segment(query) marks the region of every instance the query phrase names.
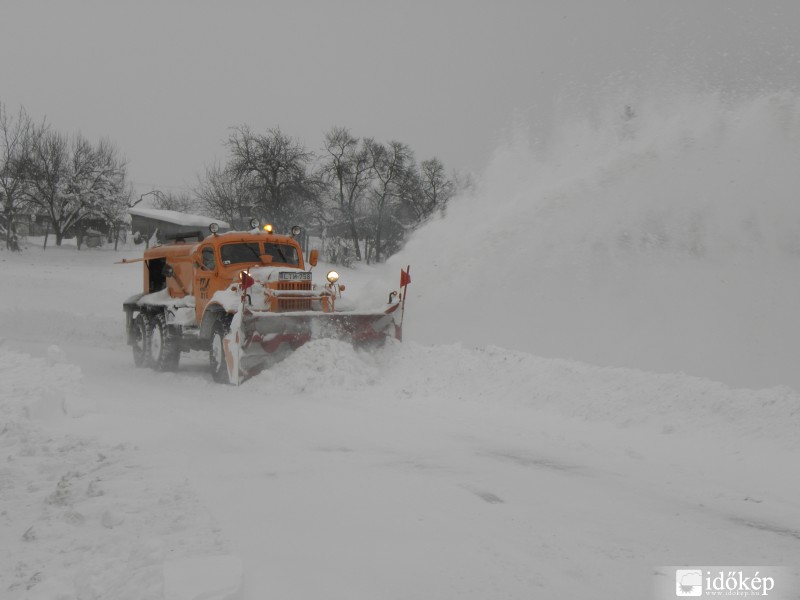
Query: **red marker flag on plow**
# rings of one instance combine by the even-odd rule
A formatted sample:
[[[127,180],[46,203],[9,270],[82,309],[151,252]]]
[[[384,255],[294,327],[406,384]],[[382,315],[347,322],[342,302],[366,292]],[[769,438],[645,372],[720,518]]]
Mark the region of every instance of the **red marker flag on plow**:
[[[400,283],[400,287],[404,287],[411,283],[411,280],[409,272],[410,270],[410,266],[405,270],[401,269]]]
[[[240,271],[240,284],[242,292],[242,301],[243,305],[248,295],[247,290],[255,284],[254,278],[246,271]]]
[[[240,278],[242,290],[245,291],[254,285],[255,281],[253,277],[246,271],[242,271],[240,274]]]
[[[410,272],[410,265],[408,265],[404,271],[401,267],[400,286],[402,289],[400,315],[400,321],[399,325],[396,325],[396,338],[402,342],[402,327],[404,316],[404,311],[407,292],[406,286],[411,283]]]

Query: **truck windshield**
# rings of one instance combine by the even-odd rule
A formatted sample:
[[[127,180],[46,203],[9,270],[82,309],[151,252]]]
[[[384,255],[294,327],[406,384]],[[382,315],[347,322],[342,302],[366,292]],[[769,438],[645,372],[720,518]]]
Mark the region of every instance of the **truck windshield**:
[[[280,244],[268,242],[264,244],[264,254],[271,255],[273,259],[273,263],[280,263],[292,266],[299,266],[299,262],[297,252],[294,246],[286,244]]]
[[[228,265],[244,263],[260,263],[260,249],[258,243],[236,243],[223,245],[220,250],[222,265]]]

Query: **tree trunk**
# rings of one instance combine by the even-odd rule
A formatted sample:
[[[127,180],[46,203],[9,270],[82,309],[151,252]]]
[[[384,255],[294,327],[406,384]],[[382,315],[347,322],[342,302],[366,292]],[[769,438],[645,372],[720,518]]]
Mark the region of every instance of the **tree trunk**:
[[[7,249],[13,250],[11,241],[13,237],[15,237],[16,232],[15,225],[15,217],[13,211],[10,207],[6,207],[4,212],[6,216],[6,241]]]
[[[376,231],[375,232],[375,240],[374,244],[375,250],[375,263],[380,263],[381,259],[381,255],[383,220],[383,216],[384,208],[382,203],[379,209],[378,208]]]
[[[376,232],[375,243],[375,263],[380,263],[381,259],[382,227],[381,223],[379,222]]]
[[[362,259],[359,242],[358,234],[354,219],[351,214],[349,220],[351,236],[354,245],[355,253],[356,260],[360,262]]]

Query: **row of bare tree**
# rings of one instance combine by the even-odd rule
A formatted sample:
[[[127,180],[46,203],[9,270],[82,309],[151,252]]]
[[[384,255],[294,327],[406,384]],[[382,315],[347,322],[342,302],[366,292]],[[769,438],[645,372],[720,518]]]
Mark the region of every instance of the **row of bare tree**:
[[[315,154],[277,128],[258,134],[245,125],[232,130],[226,144],[228,155],[227,163],[208,167],[193,194],[159,196],[156,203],[159,208],[201,212],[239,225],[254,216],[271,222],[280,230],[287,230],[292,224],[304,224],[328,238],[328,258],[339,263],[354,260],[381,261],[398,250],[410,232],[433,215],[444,211],[447,203],[466,181],[456,175],[448,176],[442,163],[435,158],[417,163],[411,148],[395,140],[385,144],[372,139],[354,137],[347,128],[335,127],[325,135],[323,150]]]
[[[315,154],[277,128],[258,134],[245,125],[232,130],[226,144],[228,161],[208,167],[192,192],[154,194],[156,208],[202,213],[241,227],[253,217],[273,223],[280,232],[297,223],[317,232],[327,243],[328,259],[338,262],[363,260],[380,262],[398,250],[411,232],[433,215],[444,211],[449,200],[467,182],[456,175],[448,176],[442,163],[435,158],[417,163],[410,147],[400,142],[380,143],[373,138],[355,138],[347,128],[335,127],[325,134],[322,150]],[[94,144],[82,136],[61,134],[44,122],[36,124],[23,109],[12,116],[0,102],[0,196],[3,211],[0,225],[5,224],[7,245],[13,241],[17,217],[22,213],[44,217],[59,246],[66,233],[81,235],[90,224],[102,222],[106,233],[111,235],[126,222],[126,211],[135,204],[126,172],[126,162],[108,139]]]
[[[0,102],[0,199],[2,203],[2,221],[6,230],[6,246],[11,247],[16,237],[16,224],[21,213],[44,216],[59,245],[68,231],[78,233],[79,239],[89,222],[101,222],[109,229],[117,229],[124,223],[127,209],[131,206],[132,188],[127,182],[126,163],[114,145],[108,140],[92,143],[80,134],[69,135],[56,131],[45,122],[37,123],[21,108],[16,115],[9,114],[5,106]]]

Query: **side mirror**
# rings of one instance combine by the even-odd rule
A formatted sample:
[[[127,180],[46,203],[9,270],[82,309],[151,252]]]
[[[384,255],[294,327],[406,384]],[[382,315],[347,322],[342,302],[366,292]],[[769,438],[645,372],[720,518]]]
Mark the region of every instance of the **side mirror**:
[[[164,274],[166,278],[170,278],[174,277],[174,270],[172,266],[168,265],[167,264],[164,268],[163,273]]]
[[[273,257],[270,255],[264,254],[260,254],[262,255],[259,255],[260,262],[265,265],[269,265],[273,262]]]
[[[318,250],[316,249],[312,249],[309,256],[309,262],[312,267],[317,265],[318,259]]]

